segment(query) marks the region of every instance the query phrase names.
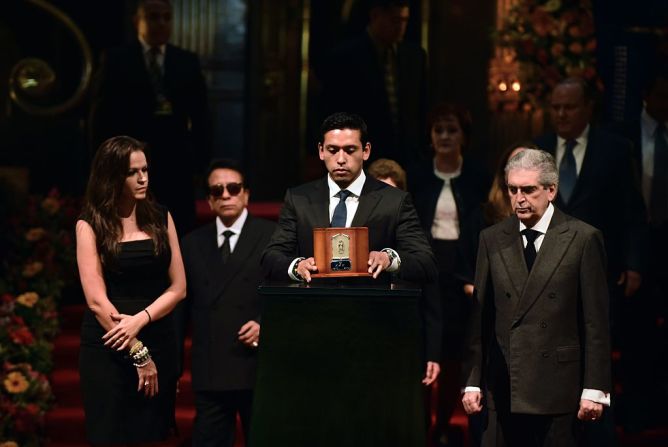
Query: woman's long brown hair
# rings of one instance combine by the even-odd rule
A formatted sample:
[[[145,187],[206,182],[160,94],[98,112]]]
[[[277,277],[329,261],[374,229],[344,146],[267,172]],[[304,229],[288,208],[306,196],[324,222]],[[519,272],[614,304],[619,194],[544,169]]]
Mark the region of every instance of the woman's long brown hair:
[[[122,236],[122,226],[121,219],[118,213],[121,196],[128,173],[131,153],[137,151],[146,152],[146,144],[127,136],[116,136],[103,142],[94,157],[91,168],[82,215],[82,219],[90,224],[96,237],[96,245],[103,266],[112,266],[119,253]],[[138,228],[148,234],[153,241],[156,255],[161,253],[168,249],[167,227],[164,214],[160,211],[149,194],[145,200],[136,201],[136,216]]]

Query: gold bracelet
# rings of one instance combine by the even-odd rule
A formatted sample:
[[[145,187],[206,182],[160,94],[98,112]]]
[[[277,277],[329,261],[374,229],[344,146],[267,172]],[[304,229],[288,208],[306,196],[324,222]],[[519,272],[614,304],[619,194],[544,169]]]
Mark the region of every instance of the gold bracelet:
[[[141,341],[137,340],[137,341],[131,348],[129,352],[130,356],[131,356],[135,353],[143,348],[143,344]]]

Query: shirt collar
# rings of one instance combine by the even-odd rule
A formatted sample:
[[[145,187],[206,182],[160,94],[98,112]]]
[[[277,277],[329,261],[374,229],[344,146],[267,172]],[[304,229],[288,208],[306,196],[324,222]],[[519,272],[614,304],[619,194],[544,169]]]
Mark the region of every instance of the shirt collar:
[[[224,231],[229,230],[233,231],[235,235],[239,235],[244,225],[247,218],[248,214],[247,208],[244,208],[242,212],[235,222],[229,227],[225,226],[219,217],[216,218],[216,222],[217,236],[221,235]]]
[[[152,47],[146,43],[144,39],[140,36],[138,36],[138,39],[141,45],[143,50],[143,54],[147,54],[151,49]],[[164,56],[166,48],[166,44],[164,44],[157,47],[160,51],[160,55]]]
[[[364,171],[362,170],[357,178],[345,189],[349,191],[357,197],[360,197],[366,178]],[[330,175],[327,175],[327,181],[329,189],[330,197],[336,196],[341,189],[332,179]]]
[[[543,215],[535,225],[531,229],[535,230],[539,232],[544,235],[547,231],[552,218],[554,213],[554,206],[549,202],[548,207]],[[520,232],[527,228],[525,224],[521,220],[519,226]]]
[[[646,136],[650,137],[654,137],[657,128],[660,123],[652,117],[647,111],[644,107],[641,116],[641,127]],[[668,127],[668,122],[663,124]]]
[[[578,145],[582,145],[586,147],[586,143],[588,139],[588,134],[590,129],[590,125],[588,124],[580,135],[574,139]],[[558,144],[558,148],[564,145],[567,140],[557,135]]]

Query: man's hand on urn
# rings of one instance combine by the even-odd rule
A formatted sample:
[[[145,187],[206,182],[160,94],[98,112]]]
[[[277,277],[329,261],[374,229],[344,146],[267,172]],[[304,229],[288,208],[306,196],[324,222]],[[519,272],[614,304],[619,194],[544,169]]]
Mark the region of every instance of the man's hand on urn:
[[[368,273],[372,274],[374,279],[378,277],[381,272],[388,269],[391,263],[388,255],[386,252],[378,251],[371,251],[369,254],[368,266],[369,265]]]
[[[308,258],[303,260],[298,263],[296,271],[298,275],[302,278],[307,282],[311,282],[311,273],[314,273],[318,271],[315,260],[312,256]]]

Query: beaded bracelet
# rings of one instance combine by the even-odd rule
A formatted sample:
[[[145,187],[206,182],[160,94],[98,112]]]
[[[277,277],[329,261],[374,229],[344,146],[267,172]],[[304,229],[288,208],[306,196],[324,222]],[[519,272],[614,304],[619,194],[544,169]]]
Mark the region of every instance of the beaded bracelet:
[[[147,347],[144,346],[132,356],[133,361],[133,365],[137,367],[141,367],[145,366],[151,358]]]
[[[148,365],[151,359],[150,356],[145,362],[140,364],[134,363],[133,364],[134,366],[138,368],[142,368]]]

